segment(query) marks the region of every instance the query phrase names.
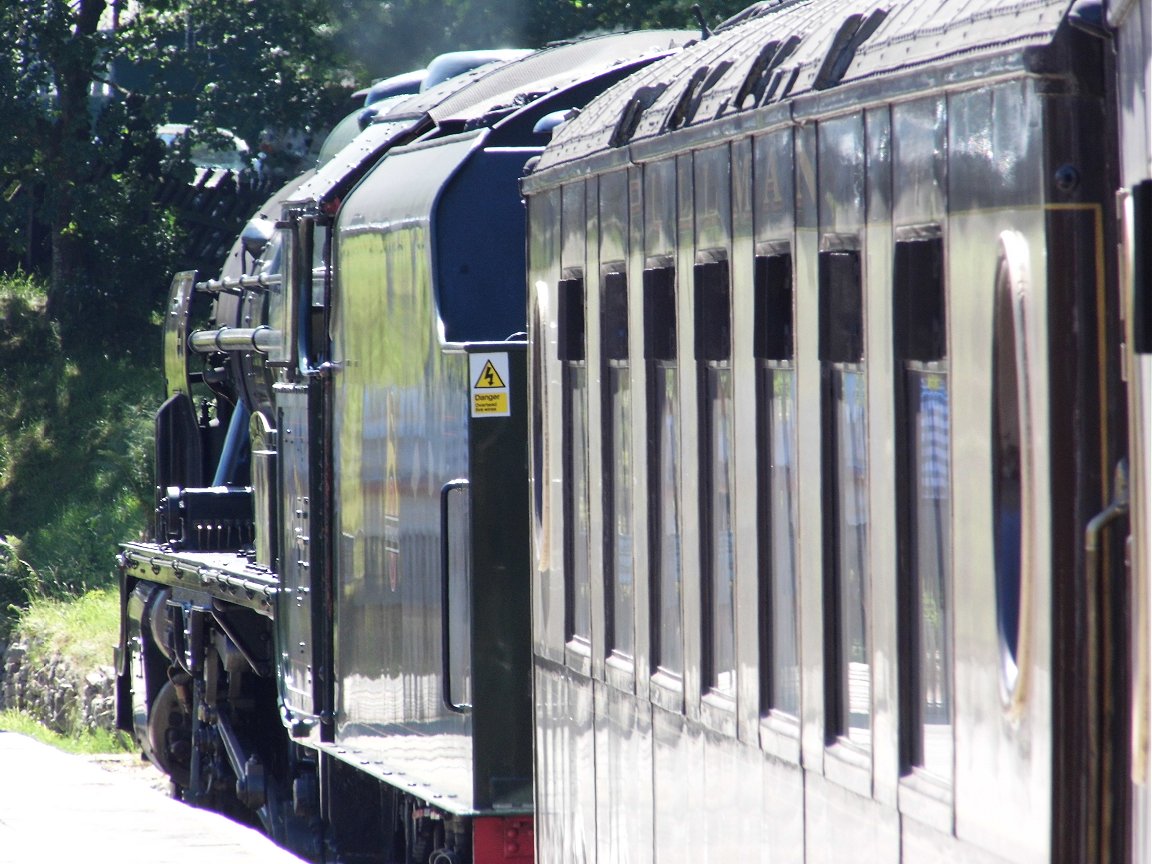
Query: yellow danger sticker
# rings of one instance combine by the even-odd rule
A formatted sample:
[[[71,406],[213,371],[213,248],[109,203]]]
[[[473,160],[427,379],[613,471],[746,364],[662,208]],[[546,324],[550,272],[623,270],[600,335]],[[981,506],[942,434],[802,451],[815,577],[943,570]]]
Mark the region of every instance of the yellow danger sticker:
[[[496,354],[469,354],[469,362],[471,389],[470,400],[472,417],[495,417],[510,416],[510,395],[507,383],[509,379],[508,355],[504,353]]]
[[[485,415],[490,416],[509,416],[508,396],[507,392],[477,393],[473,398],[473,416]]]
[[[485,363],[473,386],[476,389],[507,389],[503,379],[490,359],[485,362]]]

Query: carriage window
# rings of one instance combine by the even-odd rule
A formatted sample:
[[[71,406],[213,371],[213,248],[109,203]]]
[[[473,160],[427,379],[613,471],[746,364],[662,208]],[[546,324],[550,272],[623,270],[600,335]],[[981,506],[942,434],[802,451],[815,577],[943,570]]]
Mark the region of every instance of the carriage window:
[[[757,257],[755,265],[754,353],[757,369],[758,535],[762,619],[761,638],[761,712],[777,711],[797,717],[799,713],[800,684],[797,623],[799,615],[796,575],[796,506],[797,476],[795,470],[796,424],[796,399],[793,336],[792,259],[790,253]]]
[[[946,348],[946,322],[942,238],[932,237],[898,243],[895,249],[893,307],[896,371],[898,571],[900,645],[904,660],[899,666],[908,678],[901,686],[903,762],[906,770],[917,766],[944,780],[951,780],[953,756],[952,731],[951,582],[949,393]]]
[[[589,485],[585,328],[584,283],[582,276],[560,280],[559,289],[559,335],[558,353],[562,368],[563,420],[563,467],[566,627],[569,638],[586,642],[590,641]]]
[[[601,305],[601,338],[603,369],[604,467],[604,519],[607,644],[610,653],[631,659],[635,649],[634,619],[631,438],[632,420],[629,361],[627,280],[624,273],[611,272],[604,275]]]
[[[1017,673],[1018,628],[1020,607],[1022,560],[1022,485],[1021,410],[1017,322],[1019,316],[1014,308],[1012,263],[1007,255],[1001,255],[997,273],[995,317],[995,336],[992,368],[993,384],[993,477],[994,557],[998,628],[1002,647],[1003,676],[1008,689],[1015,688]]]
[[[856,250],[821,252],[819,269],[820,315],[820,356],[823,374],[824,476],[824,541],[827,608],[826,631],[828,666],[827,694],[829,742],[840,740],[865,747],[870,745],[871,701],[870,579],[867,571],[868,541],[866,383],[863,348],[863,318],[860,257]]]
[[[651,571],[653,661],[658,670],[678,676],[683,672],[683,652],[681,638],[680,492],[679,479],[679,413],[676,321],[675,272],[673,268],[655,268],[644,271],[645,360],[648,366],[648,453],[650,498],[649,531]]]
[[[704,641],[704,687],[713,692],[735,697],[736,687],[734,592],[735,584],[733,521],[734,456],[731,351],[731,310],[728,260],[697,264],[695,268],[695,343],[700,392],[701,468],[702,586]]]

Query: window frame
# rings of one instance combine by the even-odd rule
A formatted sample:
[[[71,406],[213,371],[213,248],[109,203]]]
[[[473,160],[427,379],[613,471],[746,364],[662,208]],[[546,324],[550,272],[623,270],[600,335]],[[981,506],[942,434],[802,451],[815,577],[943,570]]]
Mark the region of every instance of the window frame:
[[[558,336],[557,351],[561,374],[563,538],[564,595],[565,599],[564,636],[568,651],[576,653],[582,661],[591,655],[592,634],[590,490],[586,305],[586,284],[581,269],[566,269],[558,284]]]
[[[732,354],[732,292],[729,262],[725,253],[719,252],[708,256],[694,266],[695,321],[694,342],[698,384],[699,502],[701,602],[701,686],[703,694],[720,700],[729,707],[734,706],[737,690],[735,523],[735,447]],[[727,579],[728,613],[723,615],[718,582],[718,533],[724,529],[719,520],[722,515],[727,528],[729,550]],[[722,479],[728,491],[726,514],[719,514],[718,484]],[[727,394],[727,419],[720,430],[714,420],[714,409],[724,410],[724,390]],[[721,679],[726,672],[729,677],[728,686],[722,686]],[[728,659],[729,668],[721,669],[725,653]],[[722,454],[726,454],[727,461],[721,466]]]
[[[632,424],[635,419],[631,385],[628,278],[622,263],[604,265],[601,277],[600,308],[601,415],[603,474],[607,481],[602,490],[603,527],[605,654],[609,663],[630,675],[634,674],[637,641],[635,580],[636,576],[635,559],[629,548],[628,573],[633,587],[630,601],[621,602],[621,577],[619,563],[624,552],[618,530],[621,510],[629,521],[627,534],[629,547],[635,543],[634,500],[631,469],[635,455],[632,451]],[[622,612],[627,616],[627,638],[621,640],[619,623]],[[624,416],[623,429],[616,421]],[[627,389],[619,391],[621,381]],[[621,492],[626,500],[620,502]]]
[[[826,238],[819,256],[819,356],[821,367],[823,546],[824,550],[825,746],[848,750],[847,759],[870,765],[875,721],[873,697],[871,579],[868,559],[870,523],[867,493],[869,483],[867,375],[864,341],[863,257],[856,238]],[[867,669],[867,714],[866,734],[852,738],[852,664],[842,638],[848,624],[845,597],[855,587],[859,596],[863,664]],[[864,445],[861,453],[846,451],[840,427],[842,419],[850,423],[849,435],[858,433],[840,388],[854,379],[864,384],[861,412]],[[842,528],[851,515],[844,512],[844,499],[852,492],[856,492],[857,517],[864,517],[856,531],[856,545],[849,549]],[[850,490],[838,467],[849,456],[857,462],[862,455],[862,477]],[[854,550],[862,571],[849,583],[842,556]]]
[[[794,466],[797,453],[796,424],[798,411],[795,377],[794,310],[795,304],[794,263],[790,245],[785,243],[762,248],[754,261],[754,324],[753,353],[756,369],[757,531],[758,564],[760,691],[759,715],[797,738],[802,711],[800,679],[800,618],[797,528],[798,518],[798,475],[794,469],[787,473],[788,514],[784,517],[790,562],[787,593],[782,591],[777,564],[779,524],[774,490],[778,455],[773,444],[777,432],[772,418],[777,414],[777,376],[787,372],[791,382],[784,411],[792,416],[784,431],[788,465]],[[786,629],[792,634],[789,643],[794,681],[794,705],[784,705],[779,682],[785,675],[780,663],[781,645],[778,636]],[[790,615],[777,607],[784,593],[790,594]]]
[[[897,619],[900,733],[900,769],[903,778],[918,777],[922,786],[943,801],[950,801],[955,772],[953,611],[951,446],[948,413],[950,404],[944,238],[938,224],[897,231],[893,259],[893,366],[895,403],[897,570]],[[925,696],[924,643],[930,636],[938,643],[942,662],[940,695],[947,715],[947,745],[944,760],[928,757]],[[930,633],[925,621],[925,579],[919,564],[923,551],[922,501],[935,500],[937,531],[930,540],[943,541],[945,547],[934,549],[939,568],[936,632]],[[926,418],[913,406],[914,388],[922,388],[939,377],[944,400],[933,399],[932,415]],[[935,434],[943,421],[943,477],[923,475],[925,452],[938,463],[941,453]],[[946,772],[937,770],[942,761],[949,763]],[[931,491],[925,493],[924,482],[933,483]]]
[[[679,393],[679,363],[677,342],[676,269],[672,263],[662,261],[644,270],[643,281],[647,419],[647,486],[650,505],[648,513],[649,585],[650,609],[649,651],[652,681],[660,686],[652,690],[653,699],[666,707],[682,710],[685,661],[683,638],[682,493],[679,475],[682,458]],[[673,571],[660,553],[665,529],[671,527],[668,535],[676,557]],[[668,580],[675,586],[677,596],[673,604],[665,604]],[[673,488],[669,494],[663,489],[662,475],[667,475]],[[664,453],[662,433],[667,433],[670,453]],[[672,691],[666,700],[660,695],[662,690]],[[665,614],[674,615],[674,620],[664,621]],[[669,515],[676,524],[667,526]],[[666,630],[676,636],[669,641]]]

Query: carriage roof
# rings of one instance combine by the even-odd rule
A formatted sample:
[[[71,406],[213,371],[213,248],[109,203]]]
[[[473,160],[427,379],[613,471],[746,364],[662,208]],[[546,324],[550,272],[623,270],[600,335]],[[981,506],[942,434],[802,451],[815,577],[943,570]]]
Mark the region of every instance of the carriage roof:
[[[774,0],[749,7],[706,38],[628,78],[589,105],[581,114],[557,130],[552,143],[537,165],[537,171],[717,120],[748,115],[761,108],[791,102],[800,97],[838,91],[855,84],[905,72],[934,69],[946,78],[962,65],[971,68],[996,57],[1022,57],[1028,49],[1049,44],[1069,8],[1068,0],[911,0],[888,2],[871,0]]]

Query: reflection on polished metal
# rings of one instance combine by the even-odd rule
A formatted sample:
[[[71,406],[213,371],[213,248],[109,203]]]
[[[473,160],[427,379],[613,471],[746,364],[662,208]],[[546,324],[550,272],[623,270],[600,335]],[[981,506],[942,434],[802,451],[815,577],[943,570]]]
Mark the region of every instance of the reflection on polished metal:
[[[241,328],[223,327],[213,330],[197,331],[189,335],[188,342],[189,346],[193,351],[200,353],[256,351],[266,355],[271,348],[279,343],[279,332],[265,325],[254,328]]]
[[[281,274],[260,273],[253,275],[245,275],[235,278],[214,279],[196,283],[196,290],[203,293],[240,295],[247,291],[262,291],[280,286],[282,282]]]

